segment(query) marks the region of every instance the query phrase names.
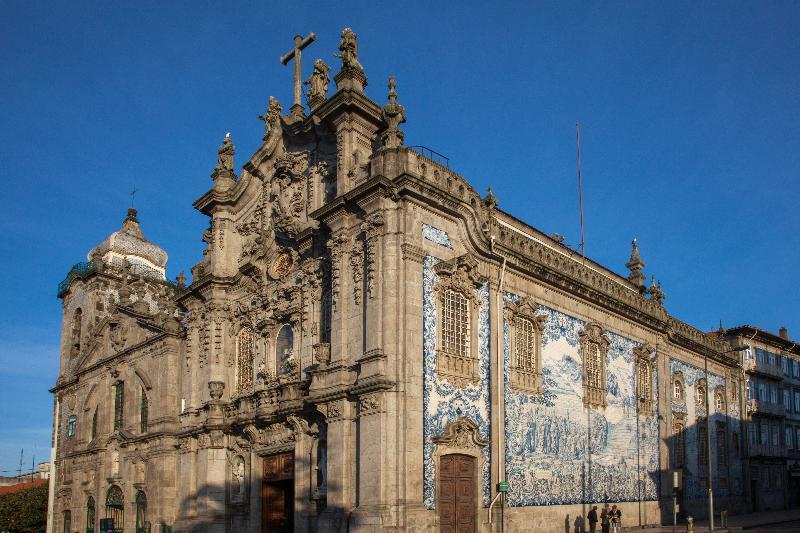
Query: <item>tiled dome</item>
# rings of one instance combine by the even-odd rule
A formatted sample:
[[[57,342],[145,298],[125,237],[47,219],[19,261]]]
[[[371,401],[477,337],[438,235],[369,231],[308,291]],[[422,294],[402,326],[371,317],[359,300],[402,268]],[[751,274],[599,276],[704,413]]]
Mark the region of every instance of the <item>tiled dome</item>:
[[[146,276],[165,280],[165,270],[168,254],[161,248],[145,239],[139,226],[136,209],[130,208],[121,229],[113,233],[88,253],[89,260],[101,260],[105,263],[121,268],[127,261],[132,272]]]

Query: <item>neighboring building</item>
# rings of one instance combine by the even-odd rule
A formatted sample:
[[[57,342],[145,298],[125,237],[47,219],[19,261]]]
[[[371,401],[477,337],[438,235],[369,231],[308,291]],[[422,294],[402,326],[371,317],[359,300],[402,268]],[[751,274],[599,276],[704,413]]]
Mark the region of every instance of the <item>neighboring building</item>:
[[[720,336],[735,345],[746,346],[742,361],[747,381],[746,427],[747,485],[750,505],[753,512],[800,506],[800,347],[789,339],[787,329],[782,327],[778,335],[753,326],[745,325],[721,331]]]
[[[589,502],[619,503],[629,525],[657,523],[671,515],[671,472],[683,471],[682,511],[698,518],[706,513],[705,479],[710,460],[718,510],[745,507],[740,438],[741,382],[738,359],[728,344],[667,314],[660,282],[647,288],[635,240],[626,278],[578,254],[501,209],[491,191],[480,196],[466,180],[422,150],[403,147],[404,112],[390,79],[388,103],[381,107],[363,93],[367,79],[357,58],[355,34],[343,31],[335,94],[327,98],[327,66],[318,59],[310,81],[308,117],[298,99],[287,116],[273,97],[264,116],[264,141],[237,176],[230,137],[220,146],[211,189],[193,204],[210,219],[202,260],[192,268],[192,284],[165,281],[166,252],[143,238],[135,210],[130,210],[122,228],[89,253],[89,262],[73,269],[58,290],[63,302],[61,367],[55,388],[54,531],[68,523],[97,531],[100,517],[111,517],[127,531],[410,531],[490,531],[487,511],[502,479],[510,482],[504,512],[507,531],[551,531],[568,517],[581,522]]]

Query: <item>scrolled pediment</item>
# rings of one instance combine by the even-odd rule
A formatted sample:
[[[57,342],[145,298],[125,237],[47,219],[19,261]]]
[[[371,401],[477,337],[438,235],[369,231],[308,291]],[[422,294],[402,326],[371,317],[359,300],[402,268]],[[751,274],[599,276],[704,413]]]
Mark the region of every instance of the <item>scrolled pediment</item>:
[[[529,319],[533,324],[539,333],[543,333],[545,324],[548,318],[547,314],[536,314],[540,304],[529,298],[522,298],[519,302],[505,301],[506,317],[509,322],[513,322],[515,318],[520,317]]]
[[[481,437],[479,428],[476,423],[467,417],[461,417],[446,426],[442,435],[432,437],[432,443],[439,445],[443,445],[452,448],[478,448],[489,445],[489,441]]]

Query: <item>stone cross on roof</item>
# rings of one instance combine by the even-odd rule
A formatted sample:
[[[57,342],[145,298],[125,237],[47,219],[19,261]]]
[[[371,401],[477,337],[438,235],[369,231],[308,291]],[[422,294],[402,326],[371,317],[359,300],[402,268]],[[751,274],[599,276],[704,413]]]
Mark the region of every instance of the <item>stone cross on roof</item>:
[[[317,39],[315,32],[310,32],[308,36],[304,38],[300,35],[294,36],[294,48],[280,58],[280,64],[287,65],[290,60],[295,59],[294,82],[294,102],[291,111],[293,116],[302,116],[303,112],[303,108],[301,102],[302,87],[301,58],[301,51]]]

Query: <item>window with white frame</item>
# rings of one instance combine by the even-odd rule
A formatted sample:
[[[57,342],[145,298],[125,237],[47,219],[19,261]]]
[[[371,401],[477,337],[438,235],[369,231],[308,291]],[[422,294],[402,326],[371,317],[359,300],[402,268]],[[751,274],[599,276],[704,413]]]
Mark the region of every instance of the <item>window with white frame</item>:
[[[800,362],[796,360],[792,360],[792,376],[796,378],[800,376]]]
[[[652,358],[656,351],[647,342],[633,349],[637,373],[636,378],[636,383],[639,411],[642,414],[650,416],[655,414],[655,401],[653,391],[654,362]]]
[[[760,435],[760,442],[763,446],[769,443],[769,424],[765,421],[761,421],[759,425]]]
[[[783,402],[784,408],[788,411],[792,410],[791,409],[791,391],[787,389],[783,389]]]
[[[678,379],[673,379],[673,398],[681,403],[684,399],[684,388],[682,380]]]
[[[775,404],[779,403],[778,402],[778,397],[777,386],[773,384],[771,385],[770,386],[770,403]]]
[[[784,374],[788,376],[789,374],[789,361],[787,357],[785,356],[781,356],[781,367]]]
[[[758,400],[764,402],[768,401],[767,400],[767,385],[764,383],[759,383],[758,386]]]
[[[776,424],[772,424],[771,429],[771,441],[773,446],[778,446],[780,441],[779,436],[780,435],[779,426]]]
[[[757,348],[755,349],[756,357],[756,362],[759,364],[764,364],[765,362],[766,357],[765,352],[763,349]]]
[[[793,435],[794,431],[792,426],[787,425],[785,428],[785,444],[787,448],[788,449],[792,449],[794,448],[793,443]]]
[[[768,352],[768,364],[771,366],[776,366],[777,364],[776,354],[772,352]]]
[[[794,411],[800,413],[800,392],[796,391],[794,391]]]

